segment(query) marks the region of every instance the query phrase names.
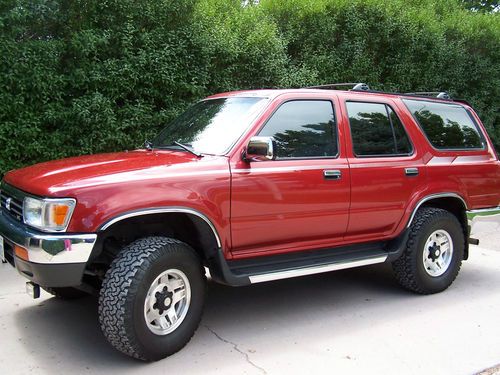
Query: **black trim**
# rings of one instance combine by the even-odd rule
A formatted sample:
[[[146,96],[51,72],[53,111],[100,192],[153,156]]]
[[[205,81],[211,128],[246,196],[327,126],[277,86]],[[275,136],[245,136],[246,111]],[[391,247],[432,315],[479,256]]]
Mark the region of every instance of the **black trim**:
[[[399,236],[391,240],[386,243],[385,248],[388,253],[388,257],[386,262],[392,262],[399,258],[403,253],[405,251],[410,232],[409,228],[406,228]]]
[[[331,248],[289,253],[277,255],[254,257],[246,259],[230,261],[228,262],[229,268],[234,275],[241,276],[248,276],[272,273],[285,270],[292,270],[325,265],[372,258],[387,255],[387,253],[384,249],[384,243],[369,243],[361,245],[354,245],[336,248]]]
[[[208,264],[210,271],[210,275],[213,280],[221,284],[232,286],[243,286],[251,284],[250,280],[248,276],[241,276],[236,275],[231,271],[225,258],[222,249],[219,248],[214,258],[209,259]]]
[[[49,264],[42,264],[29,262],[21,259],[16,256],[15,259],[15,266],[20,274],[34,283],[46,287],[73,287],[81,285],[84,271],[86,263]]]

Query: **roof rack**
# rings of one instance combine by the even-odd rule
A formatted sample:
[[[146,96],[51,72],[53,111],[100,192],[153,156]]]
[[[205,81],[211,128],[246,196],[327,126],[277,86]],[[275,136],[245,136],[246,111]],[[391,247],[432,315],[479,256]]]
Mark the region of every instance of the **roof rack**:
[[[441,99],[452,99],[451,95],[447,92],[443,91],[444,92],[415,92],[405,93],[405,95],[416,96],[422,96],[435,97]]]
[[[383,91],[371,90],[367,84],[363,83],[333,83],[329,84],[320,85],[304,87],[302,88],[307,89],[335,89],[345,87],[352,87],[348,90],[353,91],[358,91],[376,93],[398,95],[419,97],[434,98],[448,100],[454,100],[449,93],[445,91],[423,92],[411,92],[407,93],[387,92]]]
[[[339,87],[347,87],[351,86],[351,91],[370,91],[370,89],[368,85],[364,83],[334,83],[332,84],[328,84],[313,86],[304,87],[304,88],[309,89],[335,89]]]

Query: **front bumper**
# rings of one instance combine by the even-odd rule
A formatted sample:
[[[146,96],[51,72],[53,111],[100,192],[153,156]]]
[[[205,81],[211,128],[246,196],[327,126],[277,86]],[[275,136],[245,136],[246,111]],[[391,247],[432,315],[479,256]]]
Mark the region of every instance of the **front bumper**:
[[[14,219],[0,210],[0,234],[3,238],[6,258],[22,275],[35,283],[45,287],[63,287],[80,285],[85,267],[97,238],[97,234],[70,234],[64,233],[48,234],[30,228]],[[24,249],[28,259],[22,259],[15,254],[15,245]]]

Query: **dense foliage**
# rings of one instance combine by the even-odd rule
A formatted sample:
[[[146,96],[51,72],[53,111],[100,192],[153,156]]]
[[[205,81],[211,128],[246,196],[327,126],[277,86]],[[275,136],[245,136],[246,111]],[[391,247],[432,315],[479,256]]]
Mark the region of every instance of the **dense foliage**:
[[[40,161],[78,154],[118,150],[136,147],[154,134],[191,102],[209,94],[226,90],[271,87],[295,87],[332,82],[362,81],[377,89],[398,91],[447,90],[453,95],[469,100],[479,112],[496,144],[500,146],[500,130],[498,104],[500,97],[500,15],[496,13],[487,14],[466,10],[460,0],[278,0],[261,1],[259,5],[243,6],[240,0],[148,0],[1,0],[0,5],[0,174],[10,169]]]

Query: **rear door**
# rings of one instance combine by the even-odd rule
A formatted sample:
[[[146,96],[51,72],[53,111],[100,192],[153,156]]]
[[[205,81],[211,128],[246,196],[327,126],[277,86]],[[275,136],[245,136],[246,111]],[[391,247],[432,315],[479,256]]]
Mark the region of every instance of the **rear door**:
[[[333,97],[301,94],[280,97],[254,134],[260,136],[273,136],[277,143],[277,160],[250,162],[242,161],[239,155],[231,162],[232,187],[231,224],[233,255],[237,257],[256,253],[269,254],[329,246],[341,241],[347,228],[350,190],[350,180],[348,164],[345,155],[345,149],[340,141],[342,135],[339,131],[337,121],[336,104]]]
[[[410,129],[404,127],[395,102],[388,98],[380,97],[369,98],[365,95],[344,98],[342,109],[344,119],[349,136],[346,143],[348,160],[351,173],[351,198],[350,217],[345,239],[350,242],[375,240],[390,236],[394,233],[404,214],[407,203],[425,184],[426,176],[422,155],[413,144]]]

